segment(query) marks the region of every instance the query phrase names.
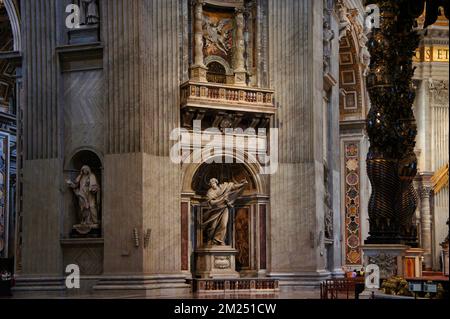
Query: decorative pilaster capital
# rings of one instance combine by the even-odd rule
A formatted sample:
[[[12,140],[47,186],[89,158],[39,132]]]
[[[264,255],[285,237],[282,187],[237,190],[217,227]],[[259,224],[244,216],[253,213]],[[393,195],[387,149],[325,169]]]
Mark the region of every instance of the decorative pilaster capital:
[[[420,197],[422,200],[430,198],[433,192],[433,188],[430,186],[426,186],[422,185],[419,187],[419,191]]]
[[[204,6],[205,4],[205,0],[193,0],[191,4],[194,6],[201,5],[199,6]]]
[[[245,12],[246,14],[250,14],[250,12],[256,5],[256,1],[254,0],[250,0],[252,1],[248,1],[244,4]]]
[[[246,9],[243,7],[236,7],[235,10],[236,17],[239,18],[244,17],[244,13],[246,13]]]
[[[202,13],[203,11],[203,6],[205,6],[205,0],[192,0],[191,5],[195,13]]]

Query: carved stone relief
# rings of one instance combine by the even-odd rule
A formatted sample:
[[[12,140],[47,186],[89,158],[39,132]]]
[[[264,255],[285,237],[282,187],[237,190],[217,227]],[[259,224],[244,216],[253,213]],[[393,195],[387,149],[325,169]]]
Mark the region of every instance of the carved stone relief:
[[[227,56],[231,49],[231,44],[230,42],[231,38],[231,34],[230,19],[221,20],[215,23],[207,17],[205,17],[204,28],[205,48],[206,52],[220,53]]]
[[[377,255],[372,257],[369,257],[369,264],[374,264],[379,266],[380,270],[380,277],[385,279],[390,278],[397,275],[398,271],[397,262],[397,256],[383,253],[381,253]]]
[[[218,13],[210,12],[205,9],[203,11],[203,34],[204,44],[203,53],[205,57],[212,56],[217,56],[221,57],[231,64],[231,53],[233,45],[233,15],[230,13]]]
[[[214,257],[214,268],[219,269],[230,269],[231,267],[231,260],[229,256],[216,256],[218,257]]]
[[[449,98],[448,81],[443,81],[431,80],[430,78],[429,85],[429,90],[431,94],[432,104],[433,105],[440,105],[444,106],[445,105],[449,106]]]

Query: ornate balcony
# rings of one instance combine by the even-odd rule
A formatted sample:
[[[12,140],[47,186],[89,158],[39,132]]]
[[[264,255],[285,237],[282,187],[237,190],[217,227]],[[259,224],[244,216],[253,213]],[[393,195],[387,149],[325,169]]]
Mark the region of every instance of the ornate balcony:
[[[271,117],[275,114],[274,90],[245,87],[217,83],[189,81],[181,86],[181,110],[183,127],[192,128],[193,120],[198,120],[202,121],[202,127],[216,127],[221,129],[230,128],[267,128],[270,122]]]
[[[274,94],[274,90],[244,87],[240,87],[223,84],[194,82],[190,81],[182,85],[181,90],[181,108],[195,108],[210,109],[250,113],[255,113],[271,115],[275,114]]]

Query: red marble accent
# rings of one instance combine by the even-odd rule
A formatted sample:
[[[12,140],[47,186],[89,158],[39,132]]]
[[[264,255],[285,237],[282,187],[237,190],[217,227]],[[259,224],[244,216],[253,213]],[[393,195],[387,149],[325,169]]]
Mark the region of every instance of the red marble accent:
[[[267,264],[266,243],[266,205],[260,205],[259,213],[260,215],[259,221],[260,235],[260,269],[267,269]]]
[[[189,269],[189,260],[188,256],[189,246],[189,210],[188,203],[186,202],[182,202],[181,205],[181,238],[182,242],[181,247],[181,270],[186,271],[190,270]]]
[[[238,208],[236,215],[236,220],[235,224],[236,238],[235,246],[238,251],[238,254],[236,260],[238,264],[241,269],[249,269],[250,267],[250,223],[249,208]]]

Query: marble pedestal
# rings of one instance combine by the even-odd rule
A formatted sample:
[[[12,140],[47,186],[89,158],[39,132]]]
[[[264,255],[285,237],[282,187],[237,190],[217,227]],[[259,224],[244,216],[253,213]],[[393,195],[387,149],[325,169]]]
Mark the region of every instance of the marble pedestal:
[[[205,279],[234,279],[239,278],[239,274],[236,270],[236,261],[237,250],[236,250],[229,246],[214,246],[197,249],[195,253],[196,259],[196,276]]]
[[[101,229],[100,225],[96,224],[90,224],[92,225],[86,224],[78,224],[73,226],[71,236],[73,238],[97,238],[101,237]]]
[[[373,264],[377,265],[380,269],[380,277],[383,281],[383,279],[388,279],[394,276],[403,276],[404,269],[403,264],[405,253],[409,248],[408,246],[391,244],[390,245],[372,244],[361,246],[364,254],[364,266],[369,266],[367,265]]]
[[[422,262],[425,250],[420,248],[410,248],[405,251],[403,266],[404,269],[403,276],[406,278],[418,278],[422,277]]]
[[[69,44],[72,45],[86,44],[91,43],[95,43],[99,41],[99,29],[98,25],[94,25],[92,26],[84,26],[80,28],[73,29],[69,31]]]
[[[403,276],[404,268],[404,259],[405,253],[410,247],[403,245],[388,244],[384,245],[380,244],[368,244],[360,247],[364,254],[364,266],[367,267],[368,265],[375,264],[380,268],[380,289],[384,279],[385,280],[395,276]],[[380,292],[379,289],[370,289],[366,288],[359,296],[360,299],[372,299]]]
[[[190,70],[191,76],[191,80],[199,82],[208,82],[207,79],[207,74],[208,68],[204,67],[206,66],[197,65],[193,65]]]

